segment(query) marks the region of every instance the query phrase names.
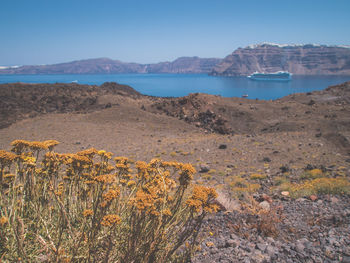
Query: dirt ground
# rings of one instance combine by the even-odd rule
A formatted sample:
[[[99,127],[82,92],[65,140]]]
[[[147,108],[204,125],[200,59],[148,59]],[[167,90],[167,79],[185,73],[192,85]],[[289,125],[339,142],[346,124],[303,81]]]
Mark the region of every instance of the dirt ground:
[[[224,183],[225,177],[233,175],[248,175],[252,173],[262,173],[268,176],[276,174],[283,165],[296,170],[302,170],[309,164],[316,166],[344,166],[349,169],[349,157],[343,148],[339,147],[322,136],[316,137],[314,130],[279,131],[264,133],[219,134],[165,114],[149,112],[140,108],[140,102],[127,103],[129,98],[113,98],[123,100],[109,108],[87,113],[50,113],[18,121],[10,126],[0,130],[0,148],[9,150],[11,141],[16,139],[39,140],[55,139],[61,143],[55,149],[59,152],[74,152],[92,147],[113,152],[117,156],[126,156],[136,160],[148,161],[154,158],[193,163],[199,171],[201,166],[207,166],[211,171],[202,178],[205,182],[216,185]],[[204,174],[198,174],[198,179]]]

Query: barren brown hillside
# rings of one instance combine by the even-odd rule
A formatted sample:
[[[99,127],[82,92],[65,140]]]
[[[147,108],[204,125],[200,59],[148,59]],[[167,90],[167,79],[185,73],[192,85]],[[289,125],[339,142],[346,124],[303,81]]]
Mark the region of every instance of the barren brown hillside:
[[[231,212],[221,212],[206,221],[204,231],[205,238],[201,244],[201,250],[192,262],[247,262],[279,262],[349,262],[344,260],[350,259],[349,226],[350,211],[348,195],[331,196],[327,194],[316,196],[304,195],[297,199],[291,198],[293,189],[282,195],[283,187],[309,182],[311,171],[315,171],[326,180],[342,180],[346,182],[337,193],[350,192],[348,179],[350,175],[350,81],[318,92],[291,95],[275,101],[264,101],[235,98],[226,98],[204,94],[193,94],[180,98],[160,98],[141,95],[130,87],[112,83],[95,86],[71,84],[0,84],[0,149],[10,149],[10,142],[16,139],[39,140],[55,139],[61,143],[55,148],[59,152],[74,152],[93,147],[110,151],[119,156],[127,156],[134,160],[150,161],[154,157],[193,163],[198,171],[195,180],[202,183],[214,185],[219,193],[218,203]],[[237,200],[246,198],[250,194],[260,204],[272,211],[265,220],[274,228],[274,235],[263,233],[257,225],[263,217],[235,210],[240,208]],[[276,209],[282,213],[281,221],[277,218]]]

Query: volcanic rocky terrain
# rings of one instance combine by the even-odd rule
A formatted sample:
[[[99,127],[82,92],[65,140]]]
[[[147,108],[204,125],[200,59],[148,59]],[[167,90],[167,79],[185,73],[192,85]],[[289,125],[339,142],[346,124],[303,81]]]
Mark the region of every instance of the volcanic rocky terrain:
[[[342,192],[294,196],[292,192],[281,188],[284,183],[302,183],[308,175],[318,174],[333,179],[350,177],[350,81],[324,90],[303,94],[295,94],[273,101],[253,100],[237,98],[227,98],[204,94],[193,94],[179,98],[164,98],[145,96],[128,86],[111,83],[96,86],[72,84],[26,84],[20,83],[0,85],[0,149],[9,149],[10,142],[16,139],[38,140],[55,139],[61,142],[57,147],[58,152],[73,152],[92,147],[111,151],[118,155],[146,161],[156,157],[166,160],[194,163],[198,172],[195,180],[204,184],[214,185],[219,193],[217,201],[222,211],[208,218],[204,225],[200,249],[193,262],[350,262],[350,206],[347,188]]]

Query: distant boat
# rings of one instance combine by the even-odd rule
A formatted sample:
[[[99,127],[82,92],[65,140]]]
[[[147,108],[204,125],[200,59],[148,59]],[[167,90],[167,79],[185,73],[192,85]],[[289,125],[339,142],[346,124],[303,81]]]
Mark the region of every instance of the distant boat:
[[[250,79],[253,80],[272,81],[290,81],[291,79],[292,74],[286,71],[277,71],[279,72],[271,73],[262,73],[256,72],[247,77]]]
[[[248,97],[248,94],[244,94],[243,93],[242,98],[244,98]]]
[[[74,80],[72,81],[70,82],[72,83],[78,83],[78,80]]]

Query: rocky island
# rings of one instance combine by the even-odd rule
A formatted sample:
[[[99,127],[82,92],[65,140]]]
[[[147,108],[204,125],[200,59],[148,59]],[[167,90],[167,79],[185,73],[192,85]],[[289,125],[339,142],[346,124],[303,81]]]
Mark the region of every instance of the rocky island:
[[[260,72],[271,73],[279,71],[287,71],[296,75],[350,75],[350,46],[338,46],[316,45],[311,44],[303,45],[287,45],[264,43],[263,44],[253,45],[243,48],[239,48],[225,58],[218,64],[214,67],[210,74],[217,76],[247,76],[255,72]]]
[[[0,74],[111,74],[134,73],[188,73],[209,73],[215,65],[221,61],[221,59],[215,58],[184,57],[183,57],[182,57],[170,62],[162,62],[151,64],[128,63],[106,58],[89,59],[49,65],[27,65],[27,66],[0,68]]]

